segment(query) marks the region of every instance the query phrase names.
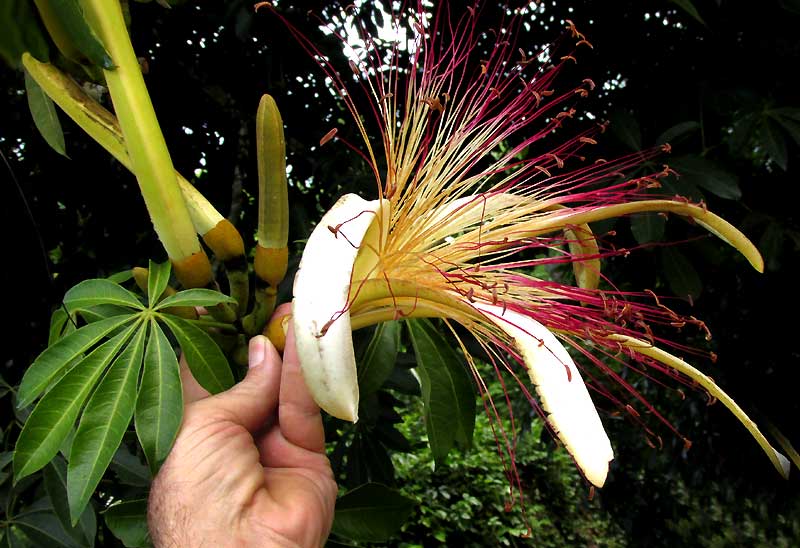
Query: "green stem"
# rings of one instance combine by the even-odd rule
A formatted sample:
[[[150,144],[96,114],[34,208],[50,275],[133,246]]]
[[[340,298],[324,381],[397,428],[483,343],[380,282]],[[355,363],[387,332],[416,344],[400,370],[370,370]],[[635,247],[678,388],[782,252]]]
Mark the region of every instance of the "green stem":
[[[115,65],[116,69],[104,71],[108,87],[129,153],[133,170],[137,177],[143,197],[157,233],[169,256],[174,262],[183,260],[202,251],[176,180],[174,169],[149,96],[144,81],[139,64],[132,47],[125,24],[120,4],[117,0],[81,0],[81,4],[90,25],[103,43]]]

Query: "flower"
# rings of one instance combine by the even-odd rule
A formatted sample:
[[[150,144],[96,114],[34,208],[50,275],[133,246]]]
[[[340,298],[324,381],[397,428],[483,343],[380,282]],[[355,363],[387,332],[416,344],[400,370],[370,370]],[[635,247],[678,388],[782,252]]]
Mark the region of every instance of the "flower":
[[[624,383],[606,360],[638,363],[658,369],[688,383],[696,383],[731,410],[750,431],[782,475],[788,474],[788,461],[774,449],[740,407],[708,377],[662,347],[692,351],[662,336],[663,327],[704,326],[698,319],[676,315],[651,292],[629,293],[601,283],[601,259],[630,253],[597,240],[589,223],[640,212],[671,213],[691,220],[739,250],[758,271],[764,270],[760,253],[740,231],[704,207],[680,197],[655,194],[671,171],[666,165],[644,176],[624,177],[623,172],[670,151],[667,146],[610,160],[588,160],[588,151],[605,128],[601,123],[551,147],[543,142],[562,135],[564,124],[578,113],[573,106],[596,87],[588,78],[565,92],[555,92],[554,78],[589,43],[570,21],[560,42],[531,55],[515,42],[528,7],[506,12],[500,27],[481,32],[479,22],[486,5],[479,0],[455,17],[440,3],[433,16],[419,3],[411,24],[415,39],[408,45],[409,69],[401,62],[403,42],[391,41],[382,49],[349,12],[341,16],[359,29],[363,49],[350,48],[350,67],[359,87],[371,97],[370,110],[381,130],[383,157],[370,141],[366,122],[343,78],[313,44],[284,20],[301,43],[318,61],[352,115],[363,138],[367,159],[376,177],[378,198],[371,201],[346,194],[327,212],[309,237],[295,281],[293,319],[304,376],[318,404],[330,414],[346,420],[357,421],[358,387],[351,330],[397,318],[436,317],[459,323],[480,342],[497,369],[504,367],[517,378],[507,354],[525,369],[539,397],[530,397],[592,485],[603,486],[614,453],[579,368],[569,353],[585,356],[654,412],[634,388]],[[536,276],[537,267],[567,263],[573,266],[575,283]],[[601,394],[613,397],[596,382],[590,384]],[[471,368],[478,368],[459,339]]]

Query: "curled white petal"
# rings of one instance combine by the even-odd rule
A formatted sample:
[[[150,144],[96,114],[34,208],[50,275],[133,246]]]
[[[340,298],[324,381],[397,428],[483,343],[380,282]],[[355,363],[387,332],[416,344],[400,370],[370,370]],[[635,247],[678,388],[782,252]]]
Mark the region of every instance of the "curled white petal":
[[[367,262],[373,259],[383,230],[369,229],[375,225],[386,225],[388,200],[367,201],[351,193],[341,197],[323,217],[307,241],[294,283],[293,322],[298,354],[306,383],[314,399],[321,408],[333,416],[354,422],[357,418],[359,395],[349,312],[347,306],[355,261],[360,252]]]
[[[527,316],[496,306],[476,302],[472,305],[485,314],[488,318],[513,339],[523,359],[544,411],[548,414],[548,421],[587,479],[595,486],[602,487],[608,473],[610,460],[614,457],[611,445],[585,384],[568,352],[553,334],[540,323]]]

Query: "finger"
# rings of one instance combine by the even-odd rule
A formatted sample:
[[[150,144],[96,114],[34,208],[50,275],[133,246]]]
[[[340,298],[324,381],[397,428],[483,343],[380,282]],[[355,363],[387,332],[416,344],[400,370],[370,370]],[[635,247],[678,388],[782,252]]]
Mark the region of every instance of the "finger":
[[[180,358],[180,375],[182,386],[184,405],[206,398],[211,394],[201,386],[196,380],[192,374],[184,355],[182,354]]]
[[[244,379],[229,390],[212,396],[201,402],[203,409],[223,413],[226,418],[244,427],[252,433],[259,431],[276,408],[279,394],[281,378],[281,359],[274,347],[264,336],[259,335],[251,339],[249,346],[249,369]]]
[[[317,452],[324,452],[324,431],[319,407],[314,401],[305,383],[300,366],[296,350],[293,329],[291,323],[287,334],[281,382],[279,411],[278,412],[280,429],[286,440],[302,448]]]

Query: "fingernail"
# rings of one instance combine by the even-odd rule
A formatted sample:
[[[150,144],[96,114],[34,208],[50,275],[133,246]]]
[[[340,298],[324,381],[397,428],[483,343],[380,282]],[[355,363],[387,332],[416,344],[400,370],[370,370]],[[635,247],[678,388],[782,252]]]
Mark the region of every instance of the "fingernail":
[[[257,335],[250,340],[249,348],[248,364],[250,368],[256,367],[264,361],[266,352],[266,341],[265,337],[261,335]]]

